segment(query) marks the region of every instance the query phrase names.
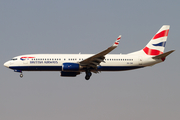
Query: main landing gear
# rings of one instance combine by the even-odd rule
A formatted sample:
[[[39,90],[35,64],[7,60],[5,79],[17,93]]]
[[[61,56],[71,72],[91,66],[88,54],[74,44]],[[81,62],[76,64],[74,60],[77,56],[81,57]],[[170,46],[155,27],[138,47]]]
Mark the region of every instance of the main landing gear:
[[[85,79],[88,80],[89,80],[92,74],[90,71],[91,70],[86,70],[86,74]]]

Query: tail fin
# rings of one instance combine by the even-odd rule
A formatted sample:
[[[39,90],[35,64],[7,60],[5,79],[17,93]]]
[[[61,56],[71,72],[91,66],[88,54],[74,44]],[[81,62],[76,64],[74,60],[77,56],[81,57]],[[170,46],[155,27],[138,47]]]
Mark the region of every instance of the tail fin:
[[[148,54],[146,55],[150,55],[154,56],[159,55],[163,53],[165,48],[167,38],[170,26],[168,25],[163,25],[160,29],[150,41],[145,47],[146,48],[143,48],[144,53]]]

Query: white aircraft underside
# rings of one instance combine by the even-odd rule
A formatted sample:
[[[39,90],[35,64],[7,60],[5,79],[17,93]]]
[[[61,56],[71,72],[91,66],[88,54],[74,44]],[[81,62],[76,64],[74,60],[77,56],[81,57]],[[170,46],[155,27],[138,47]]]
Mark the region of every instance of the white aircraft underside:
[[[8,61],[3,65],[9,68],[14,70],[16,72],[21,72],[20,77],[23,77],[22,72],[23,71],[61,71],[61,76],[66,77],[74,77],[82,72],[86,72],[85,80],[89,80],[92,74],[91,72],[97,73],[100,71],[119,71],[130,70],[144,67],[153,65],[164,61],[166,56],[167,56],[173,52],[174,50],[164,53],[165,44],[166,42],[170,26],[169,25],[165,25],[161,27],[161,28],[145,47],[141,50],[132,53],[126,54],[107,54],[110,52],[118,46],[121,36],[119,36],[112,46],[101,52],[97,54],[33,54],[23,55],[15,57],[9,61]]]

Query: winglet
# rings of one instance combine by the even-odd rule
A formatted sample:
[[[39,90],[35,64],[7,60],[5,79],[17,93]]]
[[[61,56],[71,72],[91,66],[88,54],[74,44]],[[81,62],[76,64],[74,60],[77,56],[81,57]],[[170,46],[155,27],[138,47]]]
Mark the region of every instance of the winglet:
[[[119,42],[121,38],[121,35],[119,35],[119,36],[114,43],[113,46],[118,46]]]

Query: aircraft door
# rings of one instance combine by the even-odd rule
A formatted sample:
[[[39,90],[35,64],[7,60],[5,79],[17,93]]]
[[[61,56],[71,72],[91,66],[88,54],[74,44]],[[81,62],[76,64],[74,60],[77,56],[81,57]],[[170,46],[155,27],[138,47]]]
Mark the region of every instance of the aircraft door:
[[[143,63],[142,57],[140,55],[139,57],[139,65],[142,65]]]

